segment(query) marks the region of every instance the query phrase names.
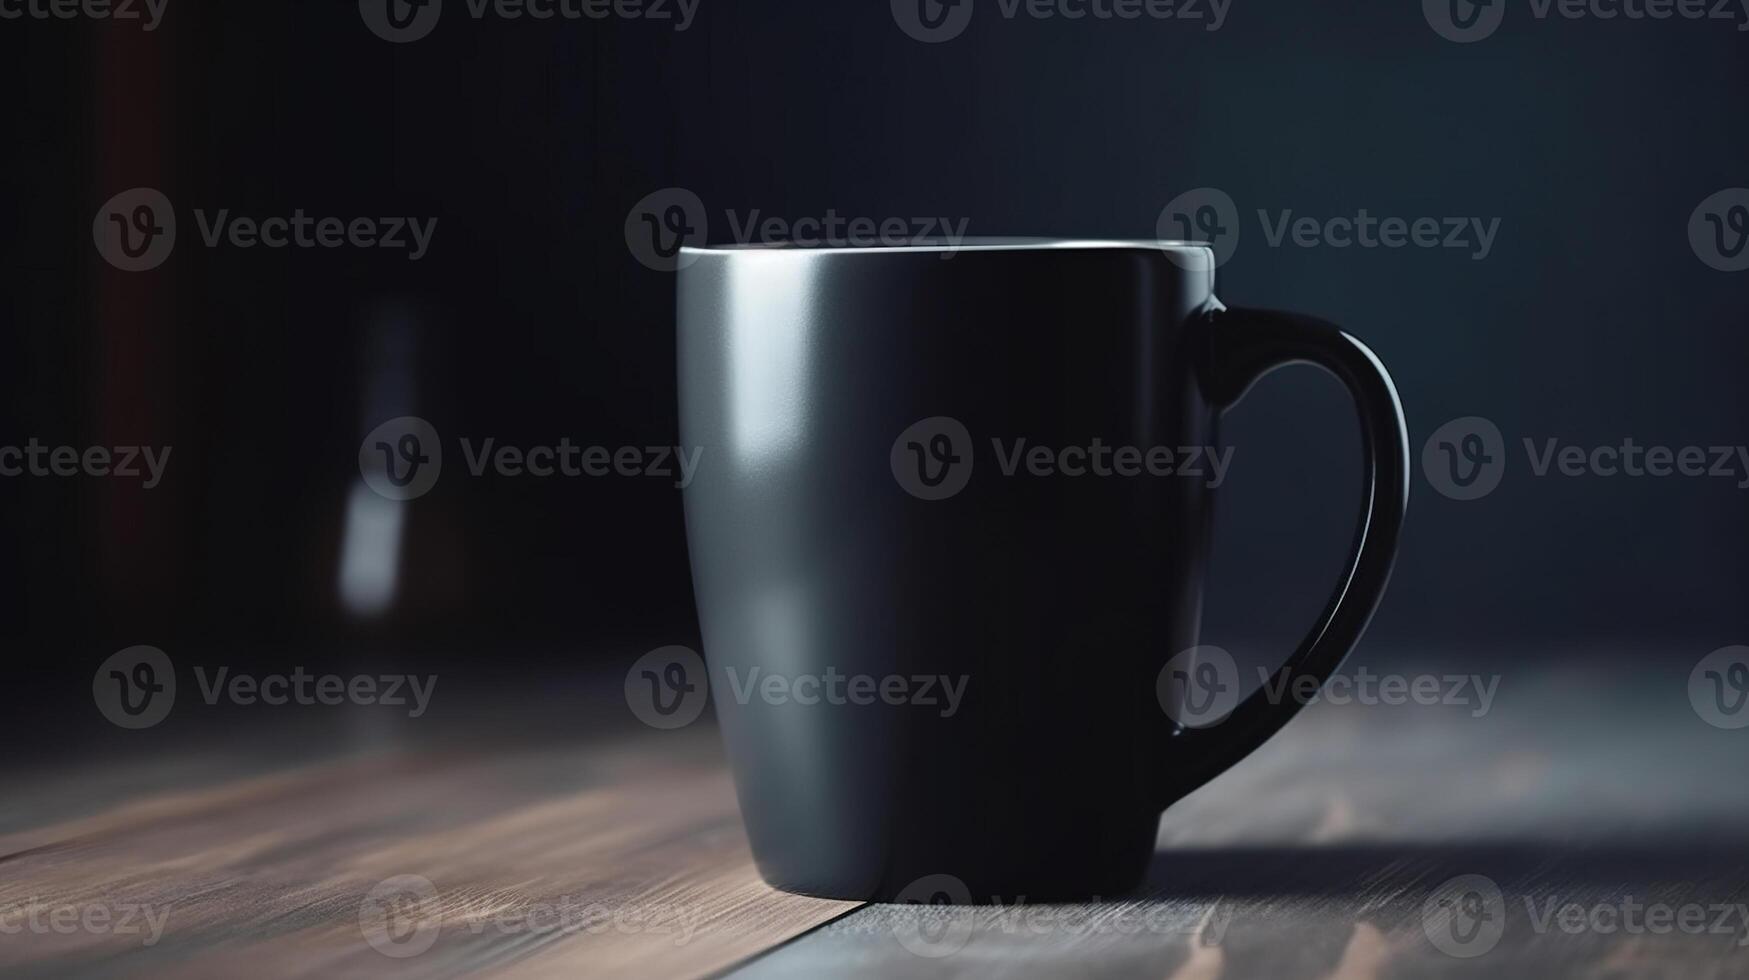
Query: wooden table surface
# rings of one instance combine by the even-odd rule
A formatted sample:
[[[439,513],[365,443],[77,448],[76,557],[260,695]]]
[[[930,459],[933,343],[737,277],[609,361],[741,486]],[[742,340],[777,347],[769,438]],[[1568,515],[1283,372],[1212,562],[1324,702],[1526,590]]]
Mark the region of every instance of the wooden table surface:
[[[0,787],[0,977],[550,976],[1329,977],[1446,976],[1749,977],[1749,732],[1710,728],[1687,706],[1680,672],[1629,681],[1577,668],[1507,676],[1489,713],[1476,718],[1474,705],[1313,705],[1281,738],[1167,814],[1146,888],[1096,904],[987,907],[862,906],[787,895],[764,887],[753,868],[709,716],[684,731],[515,723],[516,712],[485,711],[438,740],[355,726],[298,742],[281,732],[89,758],[82,764],[10,772]],[[1705,915],[1705,928],[1652,930],[1645,907],[1668,906],[1671,917]]]

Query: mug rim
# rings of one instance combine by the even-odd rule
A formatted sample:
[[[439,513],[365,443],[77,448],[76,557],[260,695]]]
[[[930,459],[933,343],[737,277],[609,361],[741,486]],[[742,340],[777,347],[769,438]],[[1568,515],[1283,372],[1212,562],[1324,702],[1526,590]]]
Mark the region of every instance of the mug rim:
[[[806,253],[815,254],[879,254],[917,252],[967,252],[1081,250],[1139,250],[1181,252],[1201,250],[1212,251],[1212,245],[1206,241],[1157,239],[1088,239],[1035,236],[973,236],[956,243],[940,243],[905,245],[801,245],[789,242],[683,245],[680,253],[697,255],[716,254]]]

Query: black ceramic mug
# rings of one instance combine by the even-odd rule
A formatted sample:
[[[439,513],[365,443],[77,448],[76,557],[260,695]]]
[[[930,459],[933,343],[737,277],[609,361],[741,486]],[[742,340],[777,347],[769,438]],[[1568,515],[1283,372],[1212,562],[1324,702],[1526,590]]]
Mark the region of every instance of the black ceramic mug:
[[[1149,863],[1161,811],[1263,743],[1300,707],[1257,691],[1213,723],[1192,728],[1157,693],[1167,664],[1197,643],[1213,483],[1186,458],[1215,443],[1217,417],[1266,372],[1289,363],[1315,363],[1343,380],[1357,405],[1364,443],[1364,497],[1351,560],[1322,616],[1276,677],[1328,679],[1362,634],[1389,576],[1407,500],[1407,437],[1389,374],[1361,342],[1311,317],[1225,308],[1214,296],[1214,259],[1207,247],[1188,243],[997,240],[946,246],[871,248],[736,247],[687,249],[678,278],[678,359],[682,441],[705,452],[683,503],[710,683],[754,854],[766,881],[785,890],[844,899],[893,899],[919,880],[954,882],[958,900],[1004,901],[1118,894],[1138,883]]]

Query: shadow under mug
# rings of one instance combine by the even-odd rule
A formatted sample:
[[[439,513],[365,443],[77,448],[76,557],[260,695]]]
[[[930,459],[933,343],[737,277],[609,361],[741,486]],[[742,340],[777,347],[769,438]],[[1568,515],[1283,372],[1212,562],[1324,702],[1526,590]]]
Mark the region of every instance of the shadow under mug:
[[[1295,362],[1323,366],[1349,388],[1363,432],[1364,493],[1352,556],[1326,609],[1274,678],[1327,680],[1362,634],[1389,577],[1407,501],[1407,438],[1400,404],[1386,369],[1362,343],[1326,322],[1290,314],[1225,308],[1215,296],[1213,253],[1196,243],[990,240],[952,247],[842,248],[732,247],[685,250],[678,277],[678,364],[682,442],[705,455],[683,498],[693,576],[711,688],[754,854],[764,878],[779,889],[849,900],[912,898],[979,902],[1108,896],[1133,888],[1150,865],[1160,812],[1262,744],[1300,707],[1257,692],[1210,720],[1180,708],[1207,699],[1210,664],[1185,661],[1197,638],[1213,495],[1204,478],[1160,474],[1161,450],[1214,446],[1218,416],[1267,371]]]

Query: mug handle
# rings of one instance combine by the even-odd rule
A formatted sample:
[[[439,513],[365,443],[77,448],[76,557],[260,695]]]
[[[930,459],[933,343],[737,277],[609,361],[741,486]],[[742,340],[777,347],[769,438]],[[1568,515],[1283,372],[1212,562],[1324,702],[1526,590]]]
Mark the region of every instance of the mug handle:
[[[1341,380],[1354,400],[1363,435],[1364,494],[1350,562],[1316,625],[1275,674],[1271,683],[1292,685],[1297,677],[1310,676],[1322,687],[1359,640],[1379,602],[1392,570],[1407,504],[1409,452],[1406,425],[1398,394],[1386,368],[1366,345],[1329,322],[1298,314],[1222,307],[1218,304],[1204,317],[1196,359],[1198,379],[1219,413],[1231,409],[1260,378],[1280,367],[1303,363],[1320,366]],[[1182,798],[1259,747],[1287,723],[1303,705],[1291,696],[1273,705],[1260,688],[1214,726],[1198,729],[1176,724],[1171,735],[1172,757],[1187,768],[1168,777],[1163,807]]]

